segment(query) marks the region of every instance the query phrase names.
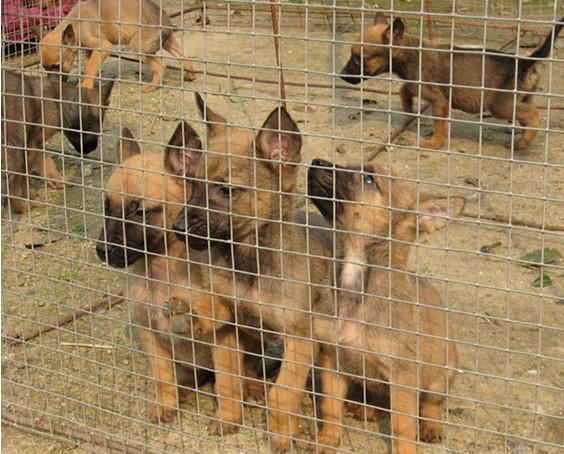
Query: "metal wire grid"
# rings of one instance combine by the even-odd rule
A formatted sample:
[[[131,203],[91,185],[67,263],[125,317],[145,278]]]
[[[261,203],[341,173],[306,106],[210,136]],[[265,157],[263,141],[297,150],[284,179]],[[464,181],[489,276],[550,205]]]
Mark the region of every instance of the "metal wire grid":
[[[562,205],[561,120],[562,82],[558,49],[542,66],[541,91],[535,95],[537,105],[544,107],[539,134],[528,152],[516,153],[501,148],[506,126],[482,116],[450,112],[448,145],[440,150],[419,150],[417,139],[429,131],[431,116],[419,110],[414,127],[391,140],[402,119],[396,80],[384,75],[363,83],[357,91],[337,80],[357,31],[372,23],[374,4],[305,4],[278,4],[282,62],[290,114],[296,119],[304,141],[297,188],[291,193],[300,199],[305,190],[305,173],[311,159],[320,157],[341,163],[357,164],[387,145],[377,161],[397,167],[399,180],[416,183],[418,198],[427,193],[467,197],[465,217],[451,220],[441,232],[417,236],[408,273],[427,278],[440,290],[453,328],[448,340],[456,344],[460,358],[456,381],[446,389],[445,440],[437,445],[419,444],[423,452],[558,452],[562,447],[562,355],[558,341],[562,333],[560,261],[531,269],[522,255],[534,249],[562,248]],[[155,425],[147,420],[147,409],[155,400],[155,385],[147,371],[147,355],[139,345],[127,290],[134,280],[131,271],[102,266],[94,253],[94,242],[103,224],[104,182],[120,165],[115,163],[115,144],[124,126],[130,127],[145,152],[165,147],[176,124],[184,118],[199,131],[205,144],[204,125],[194,106],[193,91],[205,94],[209,107],[226,117],[230,126],[256,132],[266,116],[281,101],[268,2],[208,4],[199,15],[182,16],[177,33],[199,71],[197,82],[185,82],[169,69],[162,88],[154,94],[141,94],[142,65],[121,59],[138,56],[121,50],[105,63],[102,79],[117,79],[98,152],[80,157],[69,153],[69,143],[59,134],[47,143],[44,153],[60,159],[67,188],[59,192],[48,189],[46,179],[35,177],[33,184],[41,188],[35,211],[18,217],[3,209],[3,417],[6,422],[54,439],[28,439],[30,452],[40,452],[50,443],[63,450],[70,443],[87,452],[116,451],[141,452],[189,452],[207,449],[216,452],[268,452],[270,430],[265,419],[266,404],[247,404],[238,435],[211,436],[206,429],[214,419],[215,391],[210,383],[191,393],[174,423]],[[430,6],[396,1],[380,6],[395,16],[413,15],[406,28],[424,38],[431,16],[435,39],[458,44],[476,44],[497,48],[516,35],[516,49],[532,37],[519,34],[524,28],[548,30],[563,13],[557,2],[543,2],[533,8],[525,2],[435,2]],[[376,422],[345,416],[342,452],[386,452],[393,437],[386,408]],[[321,365],[312,363],[314,374],[302,403],[297,450],[318,439]],[[266,392],[275,376],[281,353],[280,342],[260,346],[261,384]],[[476,22],[475,33],[458,42],[465,29],[438,20],[470,17]],[[56,328],[24,343],[19,339],[44,326]],[[190,6],[169,1],[162,6],[170,13]],[[3,65],[23,69],[27,60],[19,56]],[[108,295],[114,297],[111,309],[95,309]],[[538,290],[530,284],[538,277],[548,286],[547,275],[553,285]],[[368,390],[360,391],[368,412],[373,408]],[[333,258],[333,274],[337,279],[339,258]],[[148,286],[158,284],[151,276],[144,276]],[[309,246],[300,255],[314,259]],[[266,336],[273,329],[262,326],[259,334]],[[315,212],[311,202],[299,207]],[[64,315],[70,321],[57,326]],[[23,72],[42,73],[34,67]],[[499,24],[516,28],[494,28]]]

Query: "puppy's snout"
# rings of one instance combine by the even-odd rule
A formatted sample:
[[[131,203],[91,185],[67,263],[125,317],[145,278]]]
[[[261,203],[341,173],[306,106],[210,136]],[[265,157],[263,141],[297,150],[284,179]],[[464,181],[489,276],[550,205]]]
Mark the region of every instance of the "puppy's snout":
[[[107,248],[105,243],[103,242],[98,242],[96,246],[96,252],[99,259],[103,262],[107,262],[108,259],[107,254]]]
[[[187,233],[186,228],[186,211],[184,208],[179,214],[174,223],[173,228],[178,238],[182,238],[183,240],[183,236]]]

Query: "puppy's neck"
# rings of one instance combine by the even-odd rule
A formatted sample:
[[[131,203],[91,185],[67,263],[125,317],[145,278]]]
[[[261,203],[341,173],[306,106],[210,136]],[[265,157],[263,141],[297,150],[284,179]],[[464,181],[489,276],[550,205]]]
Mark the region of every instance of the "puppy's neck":
[[[392,51],[392,73],[405,80],[419,80],[419,74],[420,56],[421,48],[428,49],[435,47],[431,41],[425,40],[421,40],[418,36],[410,35],[404,35],[401,44],[402,47]],[[421,58],[426,58],[426,55],[421,56]]]

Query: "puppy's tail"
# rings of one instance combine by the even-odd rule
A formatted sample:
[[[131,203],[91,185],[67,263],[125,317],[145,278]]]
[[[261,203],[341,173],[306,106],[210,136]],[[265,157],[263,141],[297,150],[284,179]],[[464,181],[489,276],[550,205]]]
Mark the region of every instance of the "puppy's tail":
[[[520,74],[523,74],[529,70],[533,66],[538,63],[537,59],[546,58],[550,55],[552,48],[553,43],[556,39],[564,26],[564,16],[558,22],[554,29],[550,32],[540,47],[535,50],[529,57],[520,60],[519,71]]]

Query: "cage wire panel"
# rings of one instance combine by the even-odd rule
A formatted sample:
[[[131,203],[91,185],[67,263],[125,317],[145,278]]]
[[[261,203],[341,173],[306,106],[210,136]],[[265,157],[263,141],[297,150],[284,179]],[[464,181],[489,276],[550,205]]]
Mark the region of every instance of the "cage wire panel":
[[[215,2],[90,0],[71,8],[52,9],[61,2],[3,2],[2,117],[2,448],[5,453],[72,452],[180,453],[187,452],[263,453],[277,450],[364,453],[558,453],[564,446],[563,346],[564,250],[564,67],[561,37],[550,36],[564,14],[562,2],[519,0],[423,1]],[[17,11],[20,34],[7,29]],[[32,26],[38,41],[18,41],[31,35]]]

